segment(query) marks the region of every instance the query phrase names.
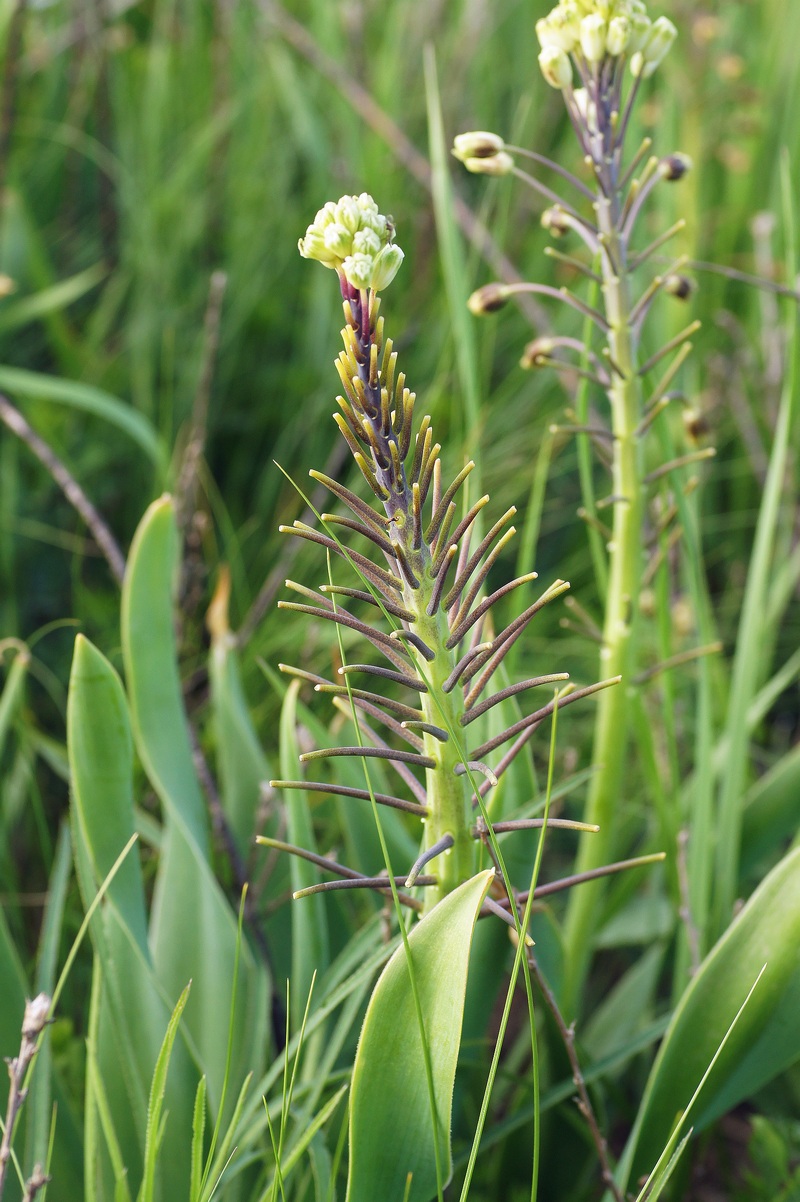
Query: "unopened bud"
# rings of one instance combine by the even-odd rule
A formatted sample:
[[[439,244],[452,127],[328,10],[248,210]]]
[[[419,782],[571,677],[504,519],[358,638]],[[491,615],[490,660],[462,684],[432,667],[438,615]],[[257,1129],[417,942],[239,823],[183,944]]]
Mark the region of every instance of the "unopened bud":
[[[341,197],[336,207],[336,220],[339,225],[343,226],[351,235],[359,229],[361,214],[358,202],[355,196],[348,195]]]
[[[678,152],[664,158],[660,161],[659,168],[662,178],[668,181],[677,181],[683,178],[692,168],[692,160],[688,155]]]
[[[631,32],[631,23],[628,17],[621,15],[613,18],[609,23],[606,44],[606,49],[608,54],[615,57],[624,53],[627,49]]]
[[[514,161],[511,155],[504,151],[487,158],[474,157],[464,160],[464,167],[472,173],[499,176],[507,175],[514,170]]]
[[[554,348],[552,340],[544,335],[528,343],[524,349],[520,362],[522,368],[528,370],[546,365]]]
[[[404,259],[404,253],[398,245],[394,244],[385,245],[374,259],[371,286],[374,291],[381,291],[392,282]]]
[[[678,273],[674,273],[667,276],[664,281],[664,290],[670,295],[680,300],[684,301],[688,299],[697,288],[695,281],[684,275]]]
[[[355,233],[352,238],[352,247],[353,253],[361,253],[375,256],[380,252],[382,244],[379,236],[372,228],[362,228]]]
[[[559,90],[563,90],[571,84],[572,78],[572,65],[566,52],[553,45],[543,47],[538,57],[538,61],[544,78],[549,85]]]
[[[355,288],[361,290],[368,290],[372,285],[372,280],[374,261],[373,256],[362,254],[355,254],[345,258],[342,264],[342,270],[348,282]]]
[[[677,28],[668,18],[661,16],[653,24],[648,37],[645,43],[631,61],[631,69],[634,75],[647,78],[652,75],[663,60],[677,37]]]
[[[642,50],[650,35],[652,23],[645,13],[632,13],[630,19],[630,29],[627,50],[629,54],[634,54]]]
[[[498,282],[494,282],[483,286],[472,293],[467,302],[467,306],[470,312],[477,316],[483,315],[497,311],[505,306],[511,294],[509,288]]]
[[[569,53],[577,46],[580,35],[580,16],[576,7],[571,4],[559,4],[548,16],[536,22],[536,33],[542,49],[553,48]]]
[[[541,223],[544,229],[548,231],[553,237],[559,238],[567,234],[571,230],[571,226],[568,221],[564,212],[559,206],[555,205],[543,211],[541,218]]]
[[[337,222],[333,222],[324,228],[324,240],[326,249],[335,256],[341,259],[346,258],[353,250],[353,233],[343,225]]]
[[[606,21],[597,11],[583,18],[580,25],[580,45],[585,58],[590,63],[598,63],[603,59],[606,53],[607,29]]]
[[[465,162],[469,159],[478,158],[489,158],[505,150],[505,142],[500,136],[488,131],[472,131],[457,135],[454,139],[452,153],[460,162]]]

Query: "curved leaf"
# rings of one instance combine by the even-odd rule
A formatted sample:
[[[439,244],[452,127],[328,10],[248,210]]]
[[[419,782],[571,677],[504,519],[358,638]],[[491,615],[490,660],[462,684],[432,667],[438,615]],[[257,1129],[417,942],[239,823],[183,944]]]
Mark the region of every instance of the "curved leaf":
[[[118,1168],[114,1158],[121,1157],[130,1183],[137,1182],[142,1172],[148,1090],[170,1013],[154,975],[147,938],[147,919],[144,885],[138,855],[126,856],[109,886],[105,904],[94,915],[90,929],[95,952],[95,983],[93,991],[92,1062],[98,1078],[89,1094],[103,1114],[102,1128],[111,1157],[102,1152],[95,1157],[93,1188],[98,1197],[112,1197]],[[67,708],[67,739],[72,782],[71,814],[78,878],[87,907],[134,832],[133,787],[133,747],[126,698],[117,673],[101,653],[82,635],[76,637]],[[173,1126],[180,1136],[160,1166],[160,1181],[167,1195],[186,1190],[186,1135],[197,1073],[182,1046],[176,1058],[180,1067],[171,1077],[167,1098]]]
[[[100,417],[115,426],[135,441],[159,470],[164,473],[166,466],[166,456],[163,444],[152,424],[140,412],[118,398],[93,385],[36,372],[21,368],[2,366],[0,370],[0,387],[18,396],[39,397],[64,404]]]
[[[164,808],[164,836],[153,900],[150,940],[156,976],[174,1002],[191,978],[192,994],[183,1025],[199,1055],[201,1070],[207,1074],[209,1106],[215,1111],[223,1095],[227,1055],[224,1033],[228,1027],[238,942],[236,917],[211,869],[206,808],[195,773],[187,718],[183,705],[173,620],[173,587],[177,572],[179,544],[171,498],[163,496],[148,508],[135,535],[128,562],[122,600],[122,643],[134,735],[139,756]],[[235,1031],[229,1084],[236,1092],[247,1073],[261,1071],[267,1045],[268,987],[266,968],[257,962],[247,942],[241,943]]]
[[[346,1202],[404,1202],[428,1202],[436,1193],[436,1154],[423,1046],[413,995],[406,948],[401,945],[389,961],[377,984],[367,1010],[354,1065],[350,1106],[350,1169]],[[437,1116],[438,1151],[444,1181],[452,1174],[450,1139],[452,1097],[459,1047],[472,936],[477,916],[494,874],[491,869],[478,874],[445,897],[410,933],[408,941],[430,1057]],[[410,1190],[406,1195],[408,1174],[412,1174]]]
[[[765,971],[697,1099],[692,1119],[695,1131],[755,1091],[800,1057],[800,1027],[796,1019],[800,995],[800,847],[786,856],[765,879],[708,956],[679,1002],[653,1067],[625,1158],[635,1179],[652,1168],[668,1140],[677,1116],[686,1106],[721,1043],[733,1019],[763,967]]]

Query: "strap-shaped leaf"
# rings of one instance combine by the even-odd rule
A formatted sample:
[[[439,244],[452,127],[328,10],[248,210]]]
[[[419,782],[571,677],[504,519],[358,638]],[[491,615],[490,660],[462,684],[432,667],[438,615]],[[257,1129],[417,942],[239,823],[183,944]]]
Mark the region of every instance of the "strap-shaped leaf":
[[[164,808],[164,835],[154,892],[149,935],[155,971],[168,996],[176,1000],[188,981],[192,980],[192,994],[183,1025],[198,1054],[200,1070],[206,1074],[210,1112],[215,1113],[223,1093],[227,1056],[224,1032],[228,1029],[237,947],[237,922],[212,870],[205,805],[195,772],[188,722],[183,704],[174,629],[173,588],[177,574],[179,547],[173,503],[167,495],[150,505],[138,528],[131,547],[122,598],[121,635],[133,732],[139,756]],[[267,1044],[267,976],[246,942],[241,943],[235,1034],[230,1073],[231,1090],[235,1091],[247,1073],[261,1071]]]
[[[624,1161],[631,1166],[632,1181],[652,1168],[666,1143],[678,1114],[685,1108],[724,1037],[731,1021],[765,965],[760,981],[699,1096],[691,1121],[696,1130],[751,1094],[800,1057],[800,1027],[796,1021],[800,981],[800,847],[789,854],[771,871],[705,960],[678,1005],[650,1075],[639,1115]]]
[[[403,1202],[428,1202],[437,1192],[434,1130],[436,1126],[442,1185],[452,1173],[450,1134],[453,1089],[459,1049],[472,934],[479,911],[494,874],[488,869],[458,887],[413,929],[408,940],[409,953],[402,944],[389,961],[376,986],[366,1014],[354,1066],[350,1107],[350,1168],[346,1202]],[[429,1052],[437,1121],[434,1126],[422,1040],[407,957],[410,953]],[[406,1194],[408,1174],[412,1174],[410,1192]]]

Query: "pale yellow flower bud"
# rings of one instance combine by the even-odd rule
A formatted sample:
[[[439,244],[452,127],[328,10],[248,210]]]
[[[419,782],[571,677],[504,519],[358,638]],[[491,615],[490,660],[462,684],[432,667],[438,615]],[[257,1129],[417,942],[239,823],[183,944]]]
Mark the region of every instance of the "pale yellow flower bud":
[[[567,54],[555,46],[547,46],[542,49],[538,57],[540,68],[545,79],[552,87],[562,90],[570,85],[572,78],[572,66]]]
[[[378,291],[382,290],[392,282],[404,259],[404,253],[400,247],[394,244],[385,245],[374,259],[371,286],[373,290]]]
[[[577,45],[580,34],[580,14],[574,6],[565,4],[556,6],[547,16],[536,23],[536,31],[542,50],[552,46],[569,54]]]
[[[379,278],[381,287],[385,286],[394,275],[402,259],[402,250],[390,247],[393,230],[390,220],[378,212],[377,204],[369,194],[363,193],[358,196],[342,196],[338,202],[329,202],[317,212],[315,220],[297,246],[302,256],[320,261],[324,266],[339,270],[356,289],[375,287],[372,279]],[[392,253],[382,258],[383,252],[390,249]]]
[[[606,47],[608,54],[615,57],[625,53],[630,39],[631,23],[628,17],[619,15],[612,18],[609,23]]]
[[[337,223],[343,226],[353,235],[360,227],[361,221],[361,211],[357,199],[352,196],[342,196],[336,207],[336,219]]]
[[[646,65],[643,73],[646,77],[655,71],[671,48],[677,36],[677,28],[667,17],[661,16],[654,22],[648,39],[642,50]]]
[[[339,258],[326,247],[323,234],[319,233],[314,226],[309,226],[305,237],[298,242],[299,253],[304,257],[320,261],[325,267],[334,268],[339,265]]]
[[[337,222],[333,222],[324,228],[324,240],[326,249],[342,260],[350,254],[353,248],[353,235],[345,226]]]
[[[381,251],[382,243],[378,234],[372,228],[368,228],[357,231],[352,238],[352,249],[353,253],[360,253],[375,256]]]
[[[321,230],[336,219],[336,203],[328,201],[324,207],[317,212],[313,225]]]
[[[606,22],[600,14],[596,12],[588,15],[582,19],[580,26],[580,45],[584,56],[589,63],[599,63],[606,54],[606,41],[607,29]]]
[[[652,26],[650,19],[644,14],[639,14],[633,13],[630,19],[630,29],[627,50],[629,54],[634,54],[640,51],[649,38]]]
[[[365,290],[370,288],[373,274],[374,260],[371,255],[355,254],[344,259],[341,268],[348,282],[356,289]]]

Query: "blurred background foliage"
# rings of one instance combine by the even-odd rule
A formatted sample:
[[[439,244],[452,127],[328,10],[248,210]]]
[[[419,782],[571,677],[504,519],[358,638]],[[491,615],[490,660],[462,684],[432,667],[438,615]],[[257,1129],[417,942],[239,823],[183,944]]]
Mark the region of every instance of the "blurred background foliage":
[[[180,653],[187,707],[208,741],[205,614],[223,563],[231,570],[230,625],[239,631],[244,689],[267,760],[277,760],[279,698],[259,667],[287,660],[312,669],[331,660],[329,635],[274,609],[287,570],[305,585],[319,584],[320,561],[282,541],[276,527],[299,516],[303,505],[276,462],[304,488],[309,467],[341,469],[332,421],[339,307],[331,280],[299,259],[296,242],[323,201],[366,189],[394,217],[407,259],[384,305],[409,383],[430,413],[450,471],[474,455],[497,513],[514,503],[541,578],[565,577],[590,616],[600,613],[584,525],[574,516],[581,501],[574,439],[548,434],[570,397],[552,374],[522,372],[517,361],[532,330],[528,311],[468,324],[481,401],[475,414],[464,400],[462,305],[472,288],[495,277],[501,252],[526,279],[571,283],[564,267],[547,258],[537,202],[507,180],[474,179],[454,169],[451,187],[491,235],[477,236],[462,208],[451,218],[466,249],[462,296],[445,287],[429,180],[425,49],[433,47],[445,134],[484,127],[575,168],[577,155],[561,104],[538,76],[533,26],[546,7],[527,0],[171,0],[2,0],[0,18],[4,63],[0,101],[0,385],[82,486],[126,551],[148,501],[178,486],[193,438],[202,448],[184,494]],[[24,639],[33,653],[25,689],[0,719],[0,889],[9,930],[32,981],[42,910],[69,801],[65,745],[66,686],[76,630],[83,631],[121,668],[117,586],[86,527],[29,448],[4,430],[0,439],[0,639]],[[679,41],[640,106],[637,120],[659,153],[687,151],[697,167],[680,189],[658,190],[651,214],[654,233],[681,216],[688,223],[676,246],[694,259],[783,283],[779,167],[784,153],[795,176],[800,146],[800,70],[791,0],[664,0],[660,7],[679,27]],[[685,381],[697,418],[687,434],[676,414],[675,438],[718,448],[700,491],[707,578],[726,655],[732,648],[782,381],[783,345],[773,293],[700,269],[691,313],[703,322]],[[538,619],[524,654],[542,670],[592,676],[597,648],[554,607]],[[754,764],[766,771],[798,740],[795,675],[755,732]],[[66,1026],[54,1043],[67,1079],[84,1071],[74,1034],[83,1035],[90,962],[80,960],[62,1003]],[[560,771],[587,764],[589,728],[575,710],[560,732]],[[677,685],[671,700],[684,769],[692,758],[692,695]],[[772,641],[772,669],[792,660],[800,631],[795,603]],[[667,603],[678,648],[696,619],[678,582]],[[661,302],[650,333],[655,347],[686,323],[686,311]],[[82,917],[77,887],[69,885],[61,942],[67,947]],[[796,562],[797,513],[790,510],[779,535],[787,564]],[[535,471],[543,445],[553,440],[540,511]],[[768,1124],[754,1130],[759,1156],[776,1171]],[[536,308],[534,333],[571,318]],[[512,545],[497,573],[508,577],[517,553]],[[140,780],[137,797],[148,812],[155,800]],[[792,461],[785,495],[794,497],[797,465]]]

